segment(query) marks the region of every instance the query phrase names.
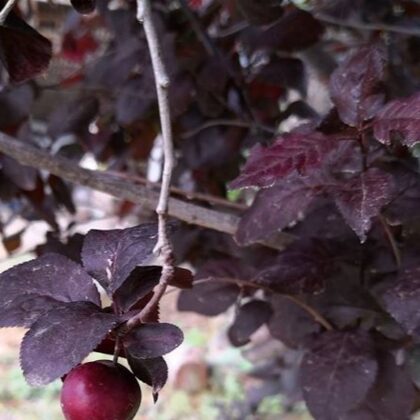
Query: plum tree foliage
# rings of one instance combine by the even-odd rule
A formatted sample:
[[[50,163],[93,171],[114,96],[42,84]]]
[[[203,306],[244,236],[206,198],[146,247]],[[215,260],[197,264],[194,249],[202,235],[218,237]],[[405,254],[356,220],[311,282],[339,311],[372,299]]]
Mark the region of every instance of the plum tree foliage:
[[[153,0],[153,21],[168,74],[175,162],[168,214],[175,220],[167,225],[174,259],[170,272],[156,260],[153,251],[160,234],[153,209],[159,186],[149,183],[147,169],[153,149],[159,143],[161,107],[155,89],[155,74],[145,33],[136,16],[136,1],[72,0],[60,33],[54,35],[54,47],[43,27],[32,27],[31,12],[18,2],[0,26],[0,199],[29,223],[42,219],[51,227],[43,243],[36,248],[38,258],[13,267],[0,275],[0,327],[28,327],[21,346],[21,366],[28,383],[38,386],[64,376],[63,408],[70,420],[73,395],[66,390],[79,371],[81,381],[92,377],[119,375],[128,381],[106,399],[116,398],[114,407],[133,393],[132,410],[137,410],[141,394],[130,384],[134,375],[153,390],[155,400],[167,381],[168,371],[164,356],[182,344],[184,334],[177,326],[159,321],[166,305],[158,303],[163,284],[179,289],[178,310],[214,316],[230,311],[235,317],[225,331],[234,347],[253,346],[253,334],[264,325],[271,339],[284,343],[284,350],[271,358],[260,359],[251,373],[266,383],[248,394],[247,412],[252,413],[267,394],[280,394],[291,405],[303,400],[316,420],[405,420],[419,408],[418,367],[420,328],[420,175],[418,157],[420,137],[420,6],[416,0],[321,0],[308,1],[208,0]],[[136,227],[73,234],[75,226],[61,227],[56,220],[59,213],[75,214],[79,209],[72,196],[74,184],[85,184],[124,199],[115,209],[116,216],[138,220]],[[126,359],[132,373],[115,364],[80,365],[91,352],[102,352]],[[6,237],[7,220],[1,220],[4,247],[11,253],[16,252],[22,232]],[[106,171],[83,172],[78,165],[88,152]],[[46,126],[42,142],[33,127],[35,117]],[[98,284],[109,298],[110,306],[101,306]],[[66,63],[73,71],[56,74],[57,63]],[[55,101],[52,107],[37,108],[47,101]],[[134,415],[120,410],[122,420]],[[119,185],[107,180],[112,173]]]

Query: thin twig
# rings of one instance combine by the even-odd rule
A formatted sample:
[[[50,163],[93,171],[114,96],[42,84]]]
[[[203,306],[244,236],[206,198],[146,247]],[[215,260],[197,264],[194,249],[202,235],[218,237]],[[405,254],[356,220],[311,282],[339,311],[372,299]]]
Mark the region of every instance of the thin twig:
[[[187,139],[196,135],[202,131],[208,128],[216,127],[221,126],[225,126],[230,127],[228,126],[237,127],[250,128],[254,125],[250,122],[245,121],[230,119],[218,119],[214,120],[210,120],[199,126],[183,133],[179,136],[183,139]]]
[[[238,95],[242,100],[244,107],[244,109],[251,121],[250,126],[258,127],[261,130],[270,132],[270,134],[275,134],[276,130],[266,126],[260,122],[257,116],[253,110],[248,96],[244,87],[243,82],[238,79],[232,66],[228,60],[223,55],[207,32],[205,28],[203,28],[200,21],[196,17],[185,0],[179,0],[181,6],[188,19],[190,20],[192,27],[198,38],[205,48],[209,55],[218,59],[225,69],[236,89]]]
[[[330,331],[334,330],[334,328],[331,323],[312,307],[301,300],[297,297],[292,295],[282,295],[299,306],[315,319],[314,320],[323,326],[326,330]]]
[[[170,192],[170,185],[174,163],[174,155],[169,96],[170,79],[163,58],[163,53],[153,19],[153,14],[150,0],[137,0],[137,18],[143,25],[150,53],[155,80],[157,94],[163,141],[164,163],[161,188],[158,204],[156,208],[156,212],[158,216],[158,239],[154,252],[159,255],[162,261],[162,271],[159,283],[155,289],[152,298],[142,310],[136,315],[127,321],[127,328],[130,329],[144,321],[151,312],[155,309],[166,290],[167,286],[175,271],[172,246],[168,235],[166,222],[168,216],[168,212]]]
[[[379,219],[383,227],[383,228],[388,240],[395,259],[395,261],[398,267],[402,266],[401,265],[401,255],[397,244],[394,236],[384,216],[383,215],[379,215]]]
[[[235,35],[239,32],[240,32],[246,29],[250,26],[249,22],[245,21],[241,21],[234,24],[230,27],[224,29],[220,29],[220,30],[212,36],[215,38],[223,38]]]
[[[340,19],[323,13],[316,13],[315,18],[326,23],[349,28],[353,29],[375,31],[380,31],[391,32],[420,37],[420,27],[401,26],[382,23],[373,23],[360,21]]]
[[[0,13],[0,26],[2,26],[6,20],[8,16],[13,9],[17,1],[18,0],[8,0],[4,7],[3,8]]]
[[[193,11],[190,8],[186,0],[178,0],[180,5],[194,30],[200,41],[206,50],[208,54],[213,56],[217,54],[217,50],[214,46],[210,38],[207,33],[201,30],[201,25]]]

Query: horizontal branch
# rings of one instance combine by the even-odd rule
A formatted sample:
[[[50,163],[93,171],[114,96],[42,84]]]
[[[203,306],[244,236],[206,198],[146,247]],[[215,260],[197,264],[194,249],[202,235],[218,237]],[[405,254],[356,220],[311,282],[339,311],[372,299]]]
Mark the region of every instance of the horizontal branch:
[[[315,18],[325,23],[353,29],[375,31],[380,31],[397,33],[420,37],[420,27],[416,26],[402,26],[390,24],[382,23],[365,22],[361,21],[349,20],[344,19],[336,18],[327,14],[321,13],[314,13]]]
[[[125,200],[141,205],[150,210],[154,210],[159,200],[159,192],[134,182],[123,180],[119,177],[100,171],[94,171],[82,168],[70,160],[58,156],[54,156],[31,145],[15,139],[0,132],[0,152],[12,157],[22,164],[47,171],[72,183],[89,187],[95,190],[101,191],[119,199]],[[169,201],[168,215],[172,217],[185,222],[232,235],[236,232],[240,218],[237,214],[224,212],[197,205],[191,202],[171,197]],[[263,244],[277,249],[281,249],[293,240],[293,236],[280,232],[273,241],[265,242]]]

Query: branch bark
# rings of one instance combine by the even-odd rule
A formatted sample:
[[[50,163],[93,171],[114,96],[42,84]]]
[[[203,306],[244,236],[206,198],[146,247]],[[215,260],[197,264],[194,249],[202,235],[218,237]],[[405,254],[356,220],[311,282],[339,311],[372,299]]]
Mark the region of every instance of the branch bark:
[[[82,168],[70,160],[60,157],[52,156],[48,153],[0,132],[0,152],[12,157],[22,164],[46,171],[60,177],[68,182],[89,187],[95,190],[106,193],[118,199],[125,200],[141,205],[146,209],[155,210],[160,196],[156,191],[138,183],[120,179],[121,177],[98,171],[94,171]],[[237,214],[220,211],[197,205],[189,201],[170,197],[168,201],[168,215],[181,221],[231,235],[235,234],[240,218]],[[282,249],[294,239],[292,235],[280,233],[276,239],[262,243],[276,249]]]
[[[8,16],[13,9],[17,1],[18,0],[8,0],[4,7],[3,8],[0,12],[0,26],[2,26],[6,20]]]
[[[175,272],[175,262],[172,245],[170,241],[167,229],[167,221],[170,192],[170,186],[172,174],[174,166],[174,154],[169,97],[169,92],[170,81],[168,73],[163,57],[162,47],[160,44],[156,28],[154,24],[152,8],[150,0],[137,0],[137,19],[143,25],[146,36],[154,74],[157,94],[163,141],[164,164],[160,194],[156,210],[158,217],[158,239],[154,251],[160,256],[162,263],[162,271],[159,283],[155,288],[153,296],[142,310],[127,321],[127,329],[129,330],[142,323],[157,306]]]

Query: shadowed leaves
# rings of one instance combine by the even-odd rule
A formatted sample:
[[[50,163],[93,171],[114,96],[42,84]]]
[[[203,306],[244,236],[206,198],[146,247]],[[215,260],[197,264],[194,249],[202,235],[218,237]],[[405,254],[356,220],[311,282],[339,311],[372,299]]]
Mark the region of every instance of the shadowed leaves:
[[[293,132],[282,136],[271,146],[265,148],[260,145],[255,146],[251,151],[250,156],[239,177],[230,183],[230,188],[240,188],[253,186],[262,187],[268,187],[274,184],[278,180],[296,172],[302,175],[307,175],[312,171],[321,167],[325,160],[327,155],[333,151],[336,147],[336,142],[332,139],[320,133],[314,132],[309,133],[303,132]]]
[[[317,338],[302,361],[301,376],[304,399],[312,415],[318,420],[336,420],[352,409],[356,408],[365,398],[375,381],[378,368],[374,354],[372,342],[368,336],[362,333],[332,331],[324,333]]]
[[[179,328],[171,324],[165,323],[149,323],[141,325],[130,332],[124,337],[124,345],[129,354],[133,357],[140,359],[145,359],[156,358],[170,352],[179,346],[183,340],[183,333]]]
[[[373,122],[374,136],[381,142],[388,145],[390,144],[394,136],[400,139],[404,145],[413,146],[420,141],[420,93],[417,93],[407,98],[397,99],[388,103],[377,115]]]

